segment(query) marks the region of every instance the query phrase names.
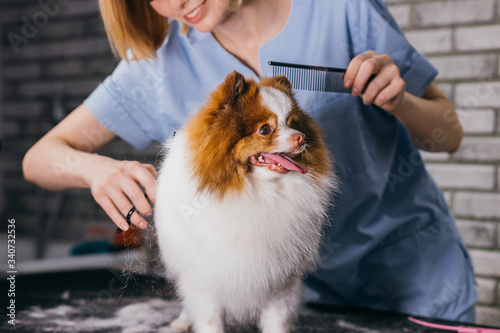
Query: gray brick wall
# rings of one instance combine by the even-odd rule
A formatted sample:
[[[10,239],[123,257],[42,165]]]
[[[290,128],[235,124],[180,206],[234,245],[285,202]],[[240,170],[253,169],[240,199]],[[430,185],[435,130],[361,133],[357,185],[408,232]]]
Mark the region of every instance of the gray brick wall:
[[[3,88],[3,81],[0,77],[0,216],[3,216],[5,209],[4,187],[3,180],[3,162],[4,158],[2,154],[2,150],[3,140],[5,129],[3,119],[3,104],[1,101],[3,100],[2,96]],[[0,43],[0,73],[4,72],[2,57],[2,43]],[[3,36],[2,30],[2,26],[0,23],[0,36]],[[0,3],[0,12],[2,5]]]
[[[77,107],[114,68],[118,62],[111,53],[99,15],[97,1],[81,0],[1,0],[0,23],[2,30],[2,80],[4,84],[2,105],[3,127],[0,135],[5,143],[2,157],[4,172],[2,188],[5,194],[2,204],[6,207],[0,222],[0,232],[5,232],[6,218],[16,218],[18,236],[33,236],[36,230],[35,219],[37,189],[22,179],[21,163],[25,152],[64,116]],[[54,237],[68,239],[80,240],[84,238],[87,225],[91,222],[110,223],[108,218],[92,198],[88,190],[68,190]],[[153,162],[157,156],[155,147],[145,152],[138,152],[120,140],[116,140],[109,146],[104,148],[101,153],[120,159],[137,159],[144,162]],[[37,205],[47,219],[55,193],[48,192],[44,204]]]
[[[470,251],[476,271],[479,296],[477,312],[479,323],[500,325],[500,72],[499,64],[500,42],[500,0],[384,0],[414,46],[427,56],[440,73],[437,80],[439,85],[455,104],[465,131],[465,137],[459,150],[454,154],[423,154],[428,169],[443,190],[457,220],[457,224]]]
[[[457,106],[466,135],[460,150],[454,154],[424,154],[428,168],[444,191],[446,199],[456,217],[458,226],[471,253],[476,269],[479,295],[478,322],[500,325],[500,60],[500,0],[384,0],[414,46],[428,56],[430,60],[439,70],[438,85]],[[0,162],[0,188],[5,194],[0,204],[6,207],[0,222],[0,233],[5,229],[6,218],[16,218],[18,234],[33,235],[35,228],[35,187],[22,180],[21,161],[26,150],[54,125],[62,114],[70,113],[117,65],[109,49],[104,31],[98,15],[97,0],[1,0],[0,5],[0,29],[3,35],[0,50],[3,100],[0,104],[0,136],[4,144]],[[87,190],[69,190],[55,234],[56,238],[82,239],[88,222],[110,222]],[[100,152],[119,159],[134,159],[154,163],[158,149],[154,146],[144,152],[135,151],[119,139]],[[42,208],[46,215],[55,194],[47,193],[47,199]]]

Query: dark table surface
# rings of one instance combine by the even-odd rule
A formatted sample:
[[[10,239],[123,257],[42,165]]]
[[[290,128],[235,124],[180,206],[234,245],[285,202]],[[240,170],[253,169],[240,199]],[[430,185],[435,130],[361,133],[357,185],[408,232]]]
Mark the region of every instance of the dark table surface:
[[[180,313],[181,307],[179,301],[174,298],[172,287],[162,279],[107,270],[90,270],[92,271],[69,272],[21,276],[16,276],[16,293],[15,297],[16,313],[15,326],[8,323],[5,315],[0,322],[0,332],[65,332],[141,333],[146,332],[167,333],[172,331],[167,326]],[[446,332],[419,326],[407,320],[407,315],[357,309],[343,309],[328,307],[317,307],[305,306],[300,310],[299,317],[293,329],[293,333],[326,332]],[[227,332],[258,332],[255,327],[229,327]],[[7,282],[2,278],[0,289],[2,293],[8,290]]]

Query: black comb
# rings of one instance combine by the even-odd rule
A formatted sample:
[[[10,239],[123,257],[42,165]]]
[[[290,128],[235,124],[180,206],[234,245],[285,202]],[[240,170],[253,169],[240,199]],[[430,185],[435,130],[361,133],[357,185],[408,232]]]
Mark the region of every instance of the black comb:
[[[328,67],[304,65],[271,61],[267,63],[273,67],[273,76],[280,75],[285,75],[288,79],[294,89],[319,91],[343,93],[351,93],[351,88],[345,88],[343,82],[346,69]],[[373,74],[369,79],[362,93],[363,93],[367,85],[373,80],[374,76]]]

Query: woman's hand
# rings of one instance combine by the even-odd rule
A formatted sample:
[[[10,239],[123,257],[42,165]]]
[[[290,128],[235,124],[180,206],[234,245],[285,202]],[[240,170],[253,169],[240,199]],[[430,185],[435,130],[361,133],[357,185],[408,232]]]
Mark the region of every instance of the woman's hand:
[[[133,206],[137,210],[131,215],[130,221],[141,229],[147,227],[144,216],[149,216],[153,210],[148,200],[155,203],[156,179],[156,170],[152,165],[131,161],[120,161],[93,153],[114,139],[116,135],[105,128],[101,124],[84,105],[81,105],[48,133],[27,152],[23,161],[23,171],[25,179],[48,190],[57,191],[73,188],[90,188],[95,199],[117,226],[124,230],[129,228],[125,218]],[[143,188],[148,197],[144,196]]]
[[[404,99],[406,85],[400,74],[399,68],[394,63],[391,57],[387,55],[380,55],[373,51],[366,51],[352,59],[345,74],[344,81],[344,85],[347,89],[352,87],[352,94],[355,96],[361,96],[365,105],[374,104],[389,112],[394,113],[400,110]],[[368,80],[373,75],[375,75],[374,79],[367,85]]]
[[[361,97],[366,105],[374,104],[395,115],[408,131],[417,147],[424,150],[436,152],[443,151],[453,153],[459,148],[463,135],[463,130],[453,105],[434,83],[431,83],[421,97],[405,92],[406,86],[405,82],[401,77],[399,69],[389,55],[380,55],[373,51],[367,51],[357,56],[349,63],[344,79],[344,86],[352,89],[352,95]],[[373,80],[368,84],[369,78],[374,75]]]
[[[123,230],[127,230],[129,228],[125,218],[130,210],[135,206],[135,210],[130,217],[130,222],[142,229],[148,227],[145,218],[152,214],[152,208],[148,199],[154,204],[156,196],[156,180],[157,174],[153,165],[149,164],[145,164],[135,161],[120,161],[110,158],[102,156],[96,156],[95,163],[92,163],[92,168],[87,175],[87,181],[95,200],[118,227]],[[145,194],[141,188],[144,188]]]

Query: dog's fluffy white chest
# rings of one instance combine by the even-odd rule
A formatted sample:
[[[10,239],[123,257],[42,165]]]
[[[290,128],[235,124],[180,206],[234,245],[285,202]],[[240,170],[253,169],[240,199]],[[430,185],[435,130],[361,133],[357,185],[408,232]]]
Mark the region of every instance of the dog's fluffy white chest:
[[[160,171],[155,221],[160,249],[170,277],[177,281],[190,279],[190,284],[197,285],[217,295],[221,302],[233,308],[243,298],[258,307],[272,289],[284,287],[293,278],[301,276],[314,263],[324,217],[325,197],[327,189],[317,185],[309,175],[291,174],[272,180],[265,181],[248,177],[244,194],[229,194],[220,202],[205,195],[196,193],[196,182],[191,175],[183,136],[180,132],[170,144],[168,155]]]

